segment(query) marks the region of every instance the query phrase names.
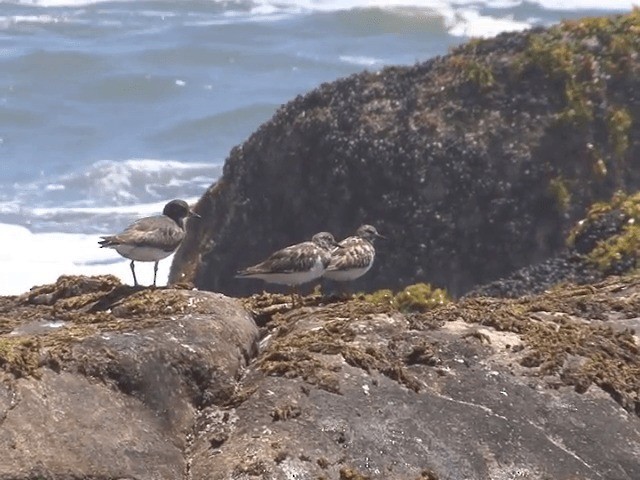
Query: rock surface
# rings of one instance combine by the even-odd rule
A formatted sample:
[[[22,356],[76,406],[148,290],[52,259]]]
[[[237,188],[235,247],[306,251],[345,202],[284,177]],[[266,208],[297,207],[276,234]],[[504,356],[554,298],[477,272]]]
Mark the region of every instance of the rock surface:
[[[288,103],[227,158],[222,178],[203,195],[196,208],[203,217],[176,254],[170,277],[173,282],[192,281],[199,288],[237,295],[253,293],[262,288],[259,282],[234,279],[235,271],[265,258],[272,251],[303,240],[323,229],[339,237],[349,235],[363,222],[373,223],[390,241],[380,245],[374,269],[359,281],[356,289],[365,290],[426,282],[445,288],[456,297],[476,286],[505,276],[519,268],[545,260],[561,251],[569,229],[594,201],[608,199],[617,188],[635,192],[640,186],[640,171],[635,163],[640,154],[640,95],[640,35],[640,11],[623,16],[572,21],[550,29],[502,35],[494,39],[470,42],[448,55],[408,67],[390,67],[377,72],[366,72],[329,83]]]
[[[547,479],[562,480],[634,480],[640,477],[640,340],[632,329],[640,327],[640,276],[629,276],[589,286],[572,286],[520,299],[471,298],[423,311],[401,312],[383,301],[376,303],[357,298],[347,301],[308,296],[293,310],[286,295],[261,295],[238,301],[217,294],[179,289],[132,289],[109,277],[67,277],[17,298],[0,298],[0,479],[93,479],[278,480],[305,479],[366,480],[477,480]],[[255,349],[259,324],[262,340]]]
[[[198,478],[225,479],[237,478],[288,479],[479,479],[630,480],[640,477],[640,372],[639,339],[628,329],[640,327],[640,277],[617,279],[589,288],[577,287],[519,300],[471,299],[422,313],[404,314],[361,301],[307,307],[270,316],[262,351],[242,381],[248,397],[223,421],[226,412],[213,408],[208,414],[208,430],[194,444],[191,472]],[[259,319],[262,307],[258,296],[253,303]],[[220,431],[226,431],[224,444],[220,442]]]
[[[256,325],[239,302],[219,294],[175,289],[141,290],[121,285],[114,277],[62,277],[56,284],[39,288],[18,298],[2,298],[0,309],[0,421],[0,479],[42,479],[99,478],[172,479],[185,478],[190,468],[187,455],[195,418],[200,409],[213,404],[224,404],[235,392],[236,378],[255,350],[258,333]]]
[[[588,284],[602,280],[609,275],[619,275],[637,270],[640,266],[640,193],[628,196],[619,191],[610,202],[597,203],[592,205],[586,217],[573,228],[567,240],[567,248],[558,255],[540,263],[522,268],[506,277],[473,289],[467,296],[485,296],[517,298],[524,295],[541,292],[562,283]]]

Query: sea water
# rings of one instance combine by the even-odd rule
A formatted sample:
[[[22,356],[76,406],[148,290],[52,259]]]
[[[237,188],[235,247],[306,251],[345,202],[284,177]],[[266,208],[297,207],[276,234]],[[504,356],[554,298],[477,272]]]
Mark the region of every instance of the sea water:
[[[131,284],[128,262],[111,250],[98,248],[99,235],[115,233],[140,216],[158,214],[167,200],[178,197],[193,202],[220,176],[222,165],[231,148],[244,140],[282,104],[322,83],[366,69],[375,71],[387,65],[412,64],[446,52],[471,37],[483,37],[556,23],[562,19],[629,11],[634,2],[625,0],[220,0],[141,1],[25,0],[0,2],[0,294],[18,294],[35,285],[54,281],[61,274],[114,274]],[[153,264],[137,264],[138,279],[143,283],[152,282]],[[171,260],[160,262],[159,284],[165,284]]]

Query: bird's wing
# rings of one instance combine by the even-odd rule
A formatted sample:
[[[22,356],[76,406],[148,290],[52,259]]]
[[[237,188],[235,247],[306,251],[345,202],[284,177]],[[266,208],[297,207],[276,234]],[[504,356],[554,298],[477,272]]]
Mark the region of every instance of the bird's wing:
[[[350,237],[340,242],[340,248],[333,250],[330,264],[326,269],[330,271],[337,270],[347,270],[357,268],[363,268],[368,266],[373,260],[375,255],[375,251],[372,245],[368,242],[356,237]]]
[[[275,252],[266,260],[256,265],[247,268],[239,273],[241,275],[247,275],[263,273],[292,273],[302,271],[310,270],[317,261],[320,252],[318,247],[313,242],[306,242],[288,247]]]
[[[176,249],[184,237],[184,231],[176,226],[172,221],[163,216],[157,216],[155,217],[148,217],[140,219],[130,225],[122,232],[116,235],[104,237],[100,243],[104,246],[113,246],[123,244],[134,245],[142,245],[167,251],[171,251]]]

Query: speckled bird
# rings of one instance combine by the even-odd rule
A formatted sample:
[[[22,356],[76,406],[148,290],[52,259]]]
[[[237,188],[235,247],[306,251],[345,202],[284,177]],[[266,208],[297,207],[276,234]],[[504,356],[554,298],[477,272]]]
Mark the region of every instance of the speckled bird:
[[[339,243],[339,248],[333,249],[331,261],[324,273],[324,277],[331,280],[342,282],[355,280],[365,274],[372,267],[375,257],[374,239],[379,238],[385,238],[377,232],[376,228],[370,225],[365,224],[358,228],[355,235],[348,237]]]
[[[320,232],[313,236],[311,240],[290,246],[277,251],[264,261],[256,265],[247,268],[237,273],[237,278],[254,278],[261,279],[269,283],[285,285],[294,287],[320,278],[331,261],[331,251],[339,245],[330,232]]]

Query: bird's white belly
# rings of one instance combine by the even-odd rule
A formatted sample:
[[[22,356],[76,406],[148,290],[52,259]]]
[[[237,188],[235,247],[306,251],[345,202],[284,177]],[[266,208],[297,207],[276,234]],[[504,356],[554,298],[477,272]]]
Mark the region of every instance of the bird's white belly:
[[[303,284],[314,280],[321,277],[325,270],[320,257],[318,256],[314,265],[310,270],[297,272],[283,273],[273,273],[255,274],[250,276],[254,278],[259,278],[270,283],[286,285],[290,286]]]
[[[150,262],[154,262],[165,258],[172,254],[173,252],[155,248],[139,246],[123,245],[118,245],[114,248],[121,256],[135,261]]]
[[[366,273],[371,267],[372,263],[371,262],[368,266],[359,268],[355,268],[346,270],[328,270],[324,272],[324,277],[334,281],[349,281],[354,280],[360,277]]]

